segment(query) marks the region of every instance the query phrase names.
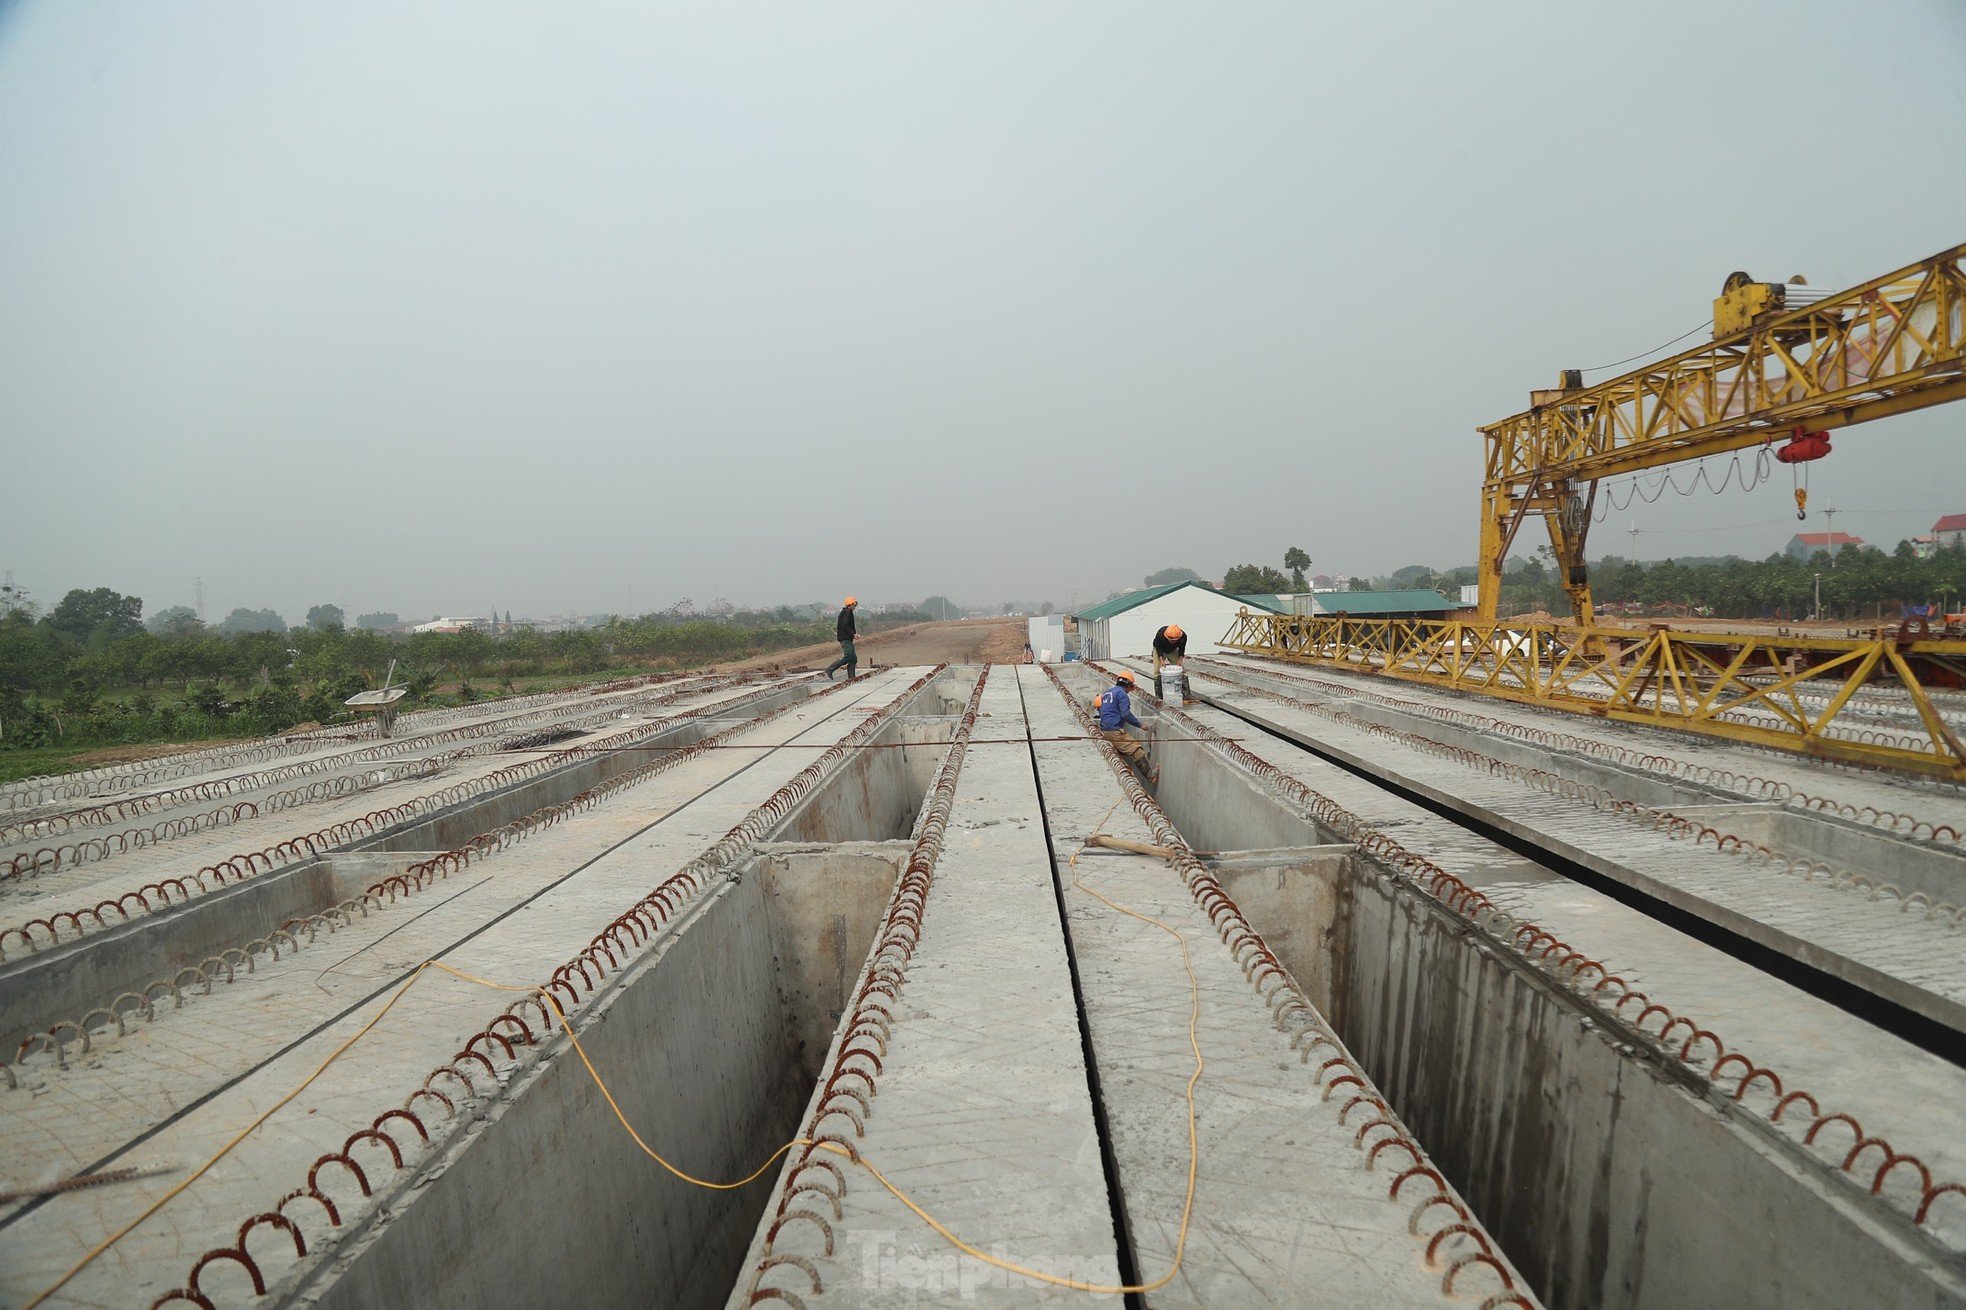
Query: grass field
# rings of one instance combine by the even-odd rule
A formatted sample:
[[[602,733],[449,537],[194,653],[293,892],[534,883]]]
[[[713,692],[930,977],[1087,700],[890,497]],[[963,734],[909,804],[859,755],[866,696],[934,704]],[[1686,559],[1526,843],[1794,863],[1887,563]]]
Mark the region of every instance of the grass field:
[[[223,738],[176,743],[148,743],[126,746],[47,747],[0,751],[0,783],[9,783],[24,778],[65,773],[102,765],[196,749],[208,748],[224,744]]]
[[[471,681],[479,701],[540,692],[554,691],[653,673],[711,666],[738,669],[803,658],[829,660],[835,649],[828,641],[815,646],[781,649],[737,660],[701,658],[682,663],[668,657],[583,673],[557,673],[501,679],[482,676]],[[174,742],[115,743],[98,739],[76,746],[49,745],[19,749],[0,748],[0,785],[30,777],[67,773],[102,765],[212,746],[234,737],[217,737]],[[932,646],[948,637],[942,630],[970,631],[969,625],[944,623],[892,624],[870,624],[865,634],[874,658],[884,662],[898,658],[977,658],[975,654],[956,655],[908,645],[910,633]],[[458,682],[438,684],[424,700],[404,706],[405,712],[459,705]],[[146,690],[138,687],[105,688],[97,697],[101,705],[123,705]],[[177,701],[178,688],[147,688],[152,699]],[[1017,641],[1005,647],[1012,654],[983,656],[989,658],[1014,658]],[[885,647],[874,639],[887,636],[904,644]],[[231,693],[236,697],[243,693],[236,686]],[[301,724],[295,730],[317,725]]]

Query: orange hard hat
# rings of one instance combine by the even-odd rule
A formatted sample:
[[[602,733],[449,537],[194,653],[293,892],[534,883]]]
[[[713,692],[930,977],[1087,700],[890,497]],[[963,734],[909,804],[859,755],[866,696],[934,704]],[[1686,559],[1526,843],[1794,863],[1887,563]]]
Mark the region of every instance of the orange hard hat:
[[[1168,625],[1166,629],[1166,635],[1169,640],[1179,640],[1184,635],[1182,629],[1177,625]]]
[[[847,606],[853,606],[857,605],[857,598],[850,595],[845,598],[844,605]]]
[[[1126,670],[1122,670],[1116,674],[1116,681],[1125,683],[1131,685],[1135,685],[1135,675],[1130,671]]]

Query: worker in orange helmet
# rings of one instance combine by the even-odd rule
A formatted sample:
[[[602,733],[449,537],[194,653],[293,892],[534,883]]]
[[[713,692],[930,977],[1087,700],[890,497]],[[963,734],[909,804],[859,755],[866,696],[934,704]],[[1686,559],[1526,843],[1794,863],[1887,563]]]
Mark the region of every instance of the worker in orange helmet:
[[[1162,627],[1157,631],[1152,640],[1155,692],[1157,699],[1163,696],[1161,671],[1164,665],[1171,664],[1186,668],[1187,634],[1179,625],[1170,624]],[[1184,703],[1193,703],[1184,693]]]
[[[856,632],[855,615],[857,607],[857,598],[850,595],[844,601],[836,623],[836,636],[841,648],[841,657],[825,669],[828,680],[832,682],[835,671],[844,666],[848,682],[856,676],[857,656],[855,645]]]
[[[1150,785],[1158,783],[1158,769],[1151,769],[1146,747],[1126,731],[1126,725],[1143,726],[1131,710],[1129,692],[1136,687],[1135,677],[1130,671],[1122,670],[1115,675],[1115,681],[1100,697],[1096,705],[1099,735],[1114,746],[1121,756],[1141,770]]]

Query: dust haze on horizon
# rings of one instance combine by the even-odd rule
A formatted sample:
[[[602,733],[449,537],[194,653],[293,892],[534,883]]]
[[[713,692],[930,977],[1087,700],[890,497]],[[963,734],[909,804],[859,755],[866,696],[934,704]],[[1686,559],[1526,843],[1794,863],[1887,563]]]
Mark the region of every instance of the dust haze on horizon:
[[[142,595],[148,612],[189,602],[201,577],[210,619],[234,607],[431,613],[646,611],[688,597],[754,606],[837,598],[1091,601],[1170,564],[1212,575],[1303,546],[1321,571],[1370,574],[1474,560],[1481,424],[1520,410],[1559,370],[1633,357],[1702,322],[1728,271],[1842,287],[1966,240],[1966,9],[1946,1],[1361,6],[991,5],[86,4],[0,3],[0,446],[8,476],[0,563],[45,606],[79,585]],[[1962,405],[1852,428],[1811,472],[1811,504],[1884,547],[1966,507]],[[1596,528],[1590,553],[1691,554],[1767,555],[1797,530],[1786,468],[1754,492],[1639,503]]]

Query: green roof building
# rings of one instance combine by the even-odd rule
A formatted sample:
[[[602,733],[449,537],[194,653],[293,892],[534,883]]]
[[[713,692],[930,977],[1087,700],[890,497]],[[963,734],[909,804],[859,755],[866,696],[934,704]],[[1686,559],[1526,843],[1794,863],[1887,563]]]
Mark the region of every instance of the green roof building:
[[[1334,591],[1313,593],[1314,614],[1331,615],[1342,613],[1354,618],[1394,618],[1407,617],[1440,618],[1462,608],[1459,602],[1430,589],[1401,589],[1381,591]]]
[[[1187,633],[1189,654],[1213,654],[1241,611],[1288,612],[1271,596],[1239,597],[1199,582],[1182,582],[1128,593],[1076,612],[1082,657],[1089,660],[1150,654],[1153,635],[1163,626],[1178,625]]]

